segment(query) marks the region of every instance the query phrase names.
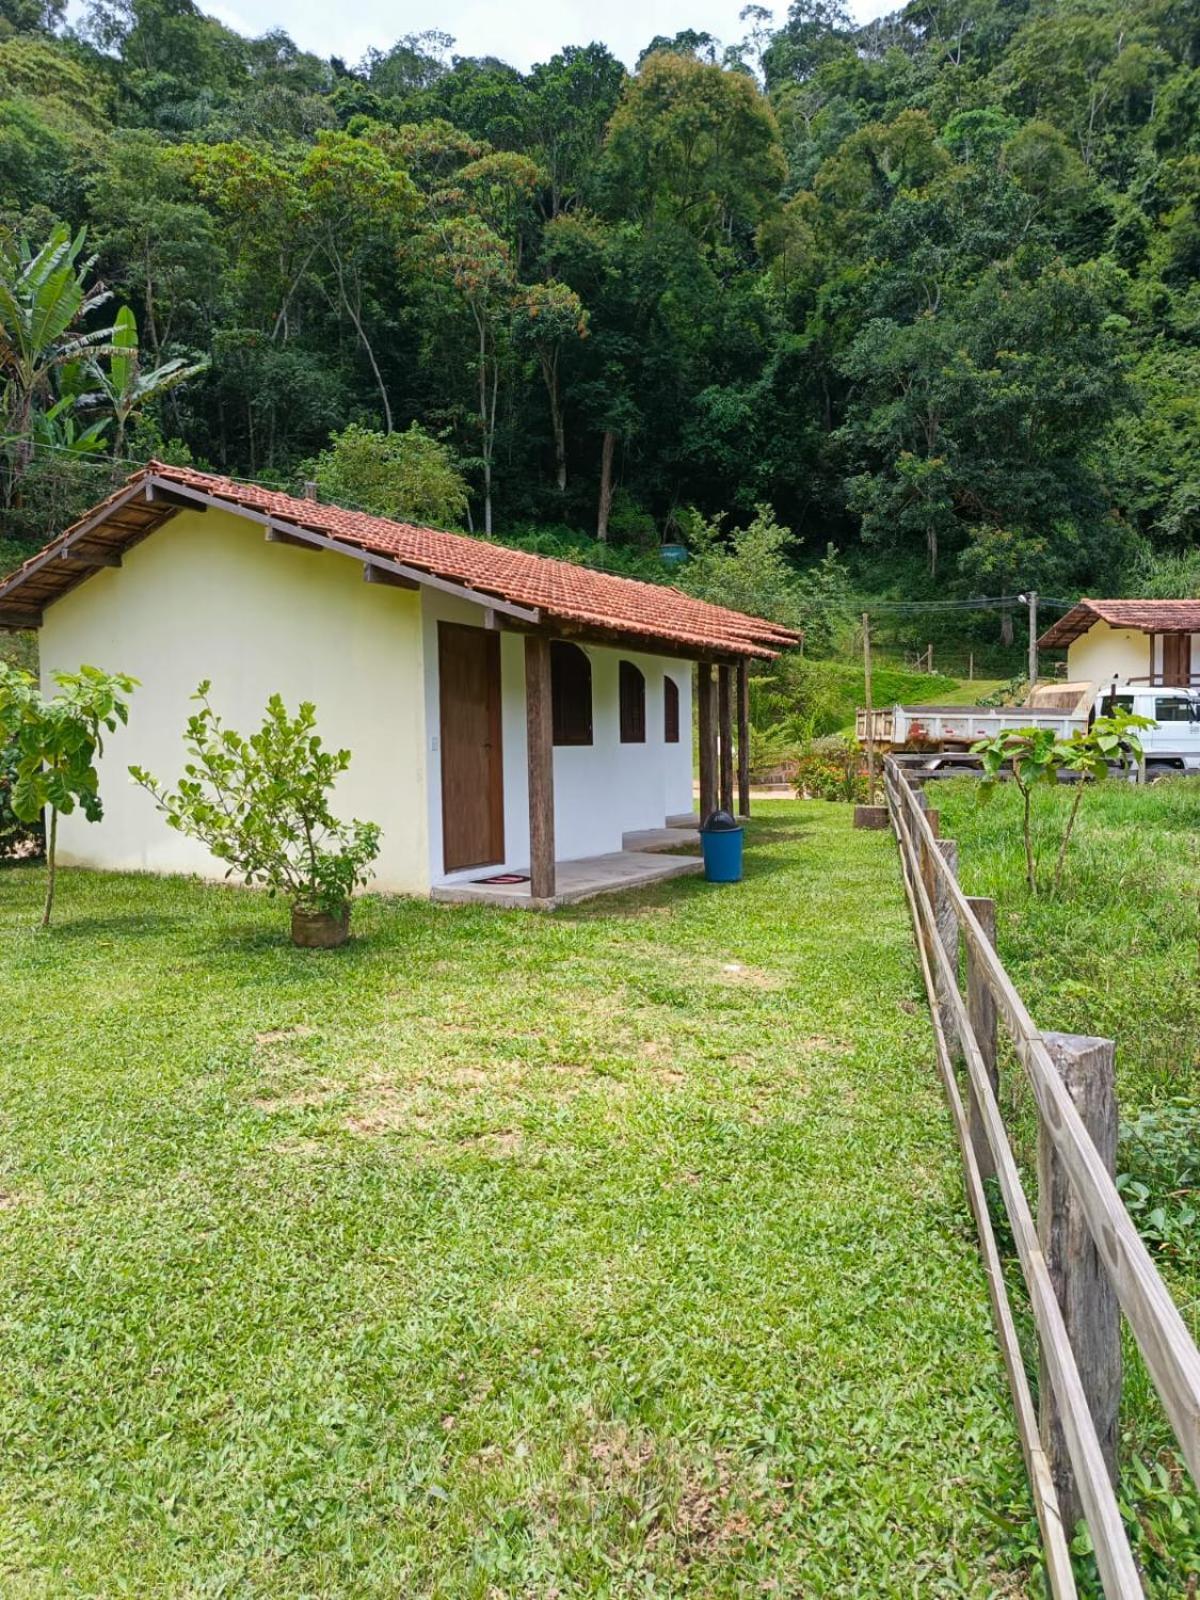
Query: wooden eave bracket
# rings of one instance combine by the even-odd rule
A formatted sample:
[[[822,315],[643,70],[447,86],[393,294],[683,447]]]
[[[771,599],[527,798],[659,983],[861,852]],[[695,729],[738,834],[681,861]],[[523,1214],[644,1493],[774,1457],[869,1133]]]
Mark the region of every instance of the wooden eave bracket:
[[[60,552],[60,559],[73,565],[88,568],[119,568],[123,565],[120,552],[76,551],[72,545],[68,545]]]

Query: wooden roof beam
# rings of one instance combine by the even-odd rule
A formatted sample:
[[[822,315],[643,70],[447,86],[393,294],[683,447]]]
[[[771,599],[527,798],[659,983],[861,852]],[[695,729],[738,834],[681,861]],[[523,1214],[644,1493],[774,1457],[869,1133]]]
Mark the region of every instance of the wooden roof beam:
[[[387,586],[412,591],[419,590],[419,584],[414,580],[382,568],[367,561],[363,567],[363,581],[369,584]]]
[[[122,564],[122,555],[117,552],[82,552],[69,548],[62,551],[62,559],[70,564],[86,568],[120,568]]]
[[[269,525],[266,530],[265,536],[266,542],[282,544],[306,550],[313,553],[320,553],[324,546],[308,538],[274,525]]]

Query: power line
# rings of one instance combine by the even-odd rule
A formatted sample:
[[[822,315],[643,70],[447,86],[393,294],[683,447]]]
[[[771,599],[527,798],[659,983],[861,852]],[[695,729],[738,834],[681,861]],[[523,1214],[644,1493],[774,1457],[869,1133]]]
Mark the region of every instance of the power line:
[[[884,601],[869,603],[871,614],[888,613],[905,614],[909,613],[966,611],[1016,608],[1024,603],[1020,596],[997,596],[939,601]],[[1039,595],[1039,604],[1052,608],[1068,609],[1077,602],[1070,600],[1057,600]]]

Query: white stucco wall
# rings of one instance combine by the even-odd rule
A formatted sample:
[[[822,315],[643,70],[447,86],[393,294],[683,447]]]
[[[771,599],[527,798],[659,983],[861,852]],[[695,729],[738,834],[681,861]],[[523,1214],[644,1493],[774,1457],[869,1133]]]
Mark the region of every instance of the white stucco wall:
[[[1115,675],[1123,684],[1131,678],[1146,678],[1151,672],[1150,645],[1149,635],[1139,630],[1113,628],[1105,622],[1097,620],[1088,631],[1068,646],[1067,676],[1070,682],[1090,681],[1100,686],[1110,683]]]
[[[566,860],[619,851],[624,832],[663,826],[666,816],[693,811],[692,738],[692,664],[637,652],[587,647],[593,679],[593,745],[554,749],[556,858]],[[518,632],[501,633],[501,674],[505,833],[505,860],[492,870],[527,871],[529,860],[524,640]],[[439,702],[437,621],[444,620],[483,626],[485,608],[430,589],[423,592],[428,785],[428,822],[432,881],[453,883],[482,875],[478,867],[447,875],[443,869],[438,711]],[[618,663],[623,658],[640,667],[646,679],[646,743],[622,746],[619,735]],[[663,739],[663,674],[670,674],[678,685],[680,700],[680,741],[669,746]]]
[[[47,609],[41,639],[42,673],[88,664],[131,673],[142,681],[132,700],[129,727],[108,738],[100,771],[105,820],[91,826],[77,813],[60,821],[60,857],[65,864],[224,876],[224,869],[201,846],[168,828],[148,795],[131,784],[126,767],[135,762],[173,785],[185,759],[182,734],[198,681],[211,679],[213,704],[228,725],[248,733],[259,726],[269,694],[279,691],[291,709],[307,698],[317,706],[319,732],[329,746],[350,748],[353,759],[335,794],[335,811],[380,823],[383,839],[373,887],[395,892],[425,892],[429,883],[421,604],[418,593],[363,582],[360,563],[330,552],[315,553],[265,541],[261,525],[212,508],[207,513],[182,512],[126,554],[122,568],[102,570]]]

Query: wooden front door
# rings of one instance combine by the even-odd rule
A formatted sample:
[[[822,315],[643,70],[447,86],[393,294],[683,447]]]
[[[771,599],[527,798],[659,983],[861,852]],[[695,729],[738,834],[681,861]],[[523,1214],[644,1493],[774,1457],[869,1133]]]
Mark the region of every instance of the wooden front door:
[[[1190,680],[1191,670],[1191,635],[1182,633],[1167,633],[1162,635],[1163,661],[1162,681],[1165,686],[1187,686]]]
[[[444,871],[501,863],[504,857],[503,787],[501,730],[500,635],[470,626],[439,622],[440,733]]]

